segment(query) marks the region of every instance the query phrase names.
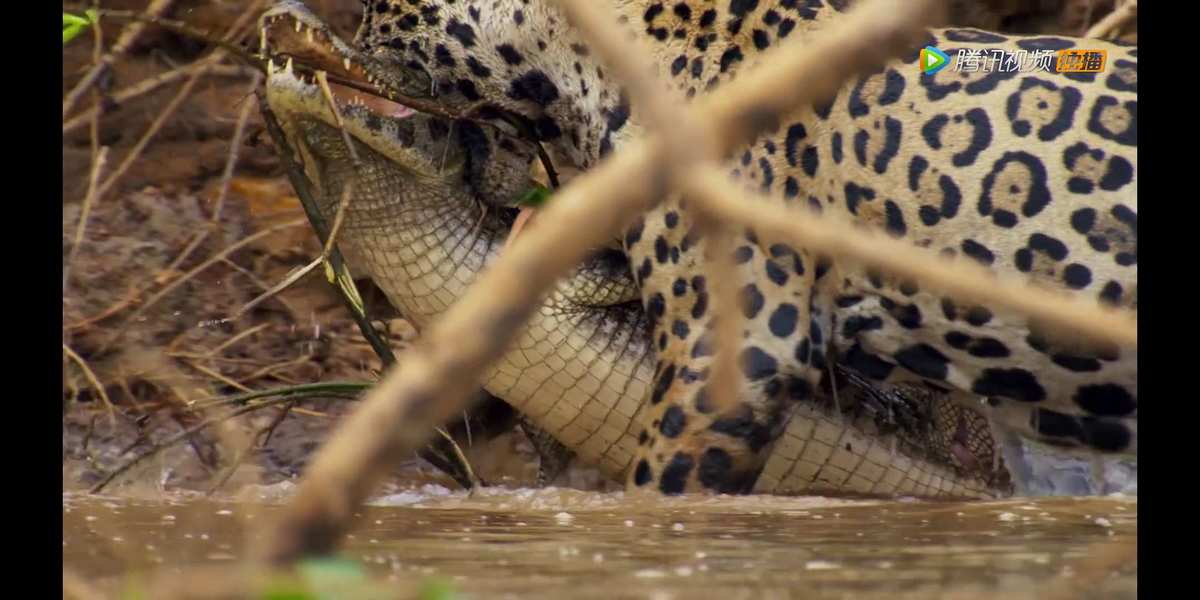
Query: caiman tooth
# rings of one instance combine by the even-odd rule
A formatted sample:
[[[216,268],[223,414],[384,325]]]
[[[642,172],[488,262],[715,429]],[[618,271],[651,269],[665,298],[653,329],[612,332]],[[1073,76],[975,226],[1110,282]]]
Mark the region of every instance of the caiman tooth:
[[[343,65],[347,72],[351,72],[351,62],[349,58],[343,58]]]
[[[300,33],[303,26],[301,22],[297,20],[296,22],[295,20],[295,32]]]
[[[266,54],[267,50],[267,35],[266,26],[260,28],[260,53]]]
[[[276,70],[275,60],[268,58],[267,63],[267,67],[268,77],[273,76]]]
[[[306,38],[309,43],[315,43],[314,36],[314,30],[310,28],[305,30]]]
[[[293,67],[293,58],[289,56],[286,63],[285,68],[285,72],[290,75],[294,74]]]

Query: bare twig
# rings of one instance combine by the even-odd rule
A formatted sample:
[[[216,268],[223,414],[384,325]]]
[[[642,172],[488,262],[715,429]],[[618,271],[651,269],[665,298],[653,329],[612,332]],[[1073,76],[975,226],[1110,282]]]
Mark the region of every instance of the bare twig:
[[[211,220],[215,227],[219,222],[223,207],[238,159],[245,126],[249,118],[251,110],[255,105],[251,102],[244,102],[237,119],[226,163],[221,178],[218,197],[215,203]],[[262,79],[262,73],[255,72],[246,93],[250,97],[258,87]]]
[[[144,23],[132,23],[125,27],[113,48],[109,53],[100,58],[76,85],[68,92],[63,104],[63,118],[65,119],[85,92],[95,84],[100,78],[114,63],[122,55],[130,48],[145,28]],[[174,0],[153,0],[143,14],[152,17],[157,17],[168,10]]]
[[[218,458],[215,450],[205,444],[206,441],[195,432],[186,437],[186,441],[188,445],[192,450],[198,462],[203,468],[210,477],[214,472]],[[188,430],[188,426],[180,412],[170,411],[170,418],[183,430]]]
[[[343,398],[350,394],[355,394],[365,388],[365,384],[338,382],[333,383],[310,384],[252,392],[237,396],[222,398],[219,404],[243,404],[255,401],[217,416],[209,418],[152,447],[145,452],[125,462],[109,473],[106,477],[91,488],[90,493],[99,493],[117,477],[139,463],[189,438],[213,425],[267,407],[282,404],[290,405],[306,397],[316,397]],[[139,437],[135,445],[144,439]],[[209,401],[208,405],[217,405]]]
[[[316,79],[322,91],[323,96],[333,115],[342,137],[344,143],[355,167],[359,167],[360,159],[355,145],[352,141],[349,134],[345,129],[344,121],[328,82],[328,77],[325,71],[321,70],[316,72]]]
[[[184,352],[170,351],[165,354],[171,358],[193,359],[237,365],[262,367],[265,363],[261,360],[240,358],[234,358],[190,352]]]
[[[86,329],[97,323],[113,316],[136,302],[142,291],[137,284],[132,284],[127,294],[115,303],[94,316],[90,317],[86,317],[76,322],[65,325],[63,329],[67,332],[72,332]]]
[[[105,348],[119,340],[127,329],[127,324],[132,322],[139,316],[180,285],[238,250],[263,238],[285,229],[304,225],[306,221],[298,219],[275,225],[259,231],[227,247],[218,253],[169,283],[138,307],[125,321],[126,326],[122,326],[110,340],[105,344]]]
[[[194,409],[210,408],[216,406],[244,404],[251,401],[272,396],[291,397],[299,395],[315,395],[320,394],[331,397],[356,396],[369,389],[369,384],[354,382],[324,382],[326,383],[306,384],[251,392],[246,394],[200,399],[192,402],[189,406]]]
[[[331,415],[322,412],[309,409],[305,409],[297,407],[294,407],[292,410],[294,413],[313,417],[326,419],[331,418]]]
[[[100,174],[106,161],[108,148],[101,148],[99,144],[99,112],[93,114],[89,121],[89,141],[91,152],[91,164],[89,173],[87,191],[81,206],[79,221],[70,251],[64,265],[63,278],[63,292],[66,293],[71,267],[82,243],[90,214],[97,195],[97,190]],[[98,65],[101,60],[101,54],[103,46],[103,36],[100,22],[95,22],[92,27],[94,40],[93,49],[93,64]],[[100,93],[97,89],[93,93],[99,105]]]
[[[252,451],[257,441],[257,435],[251,439],[249,443],[243,445],[237,449],[231,462],[220,474],[217,478],[209,487],[205,494],[209,498],[221,489],[232,477],[243,463],[245,459]]]
[[[214,370],[191,361],[185,360],[184,362],[193,368],[210,377],[244,392],[253,391],[246,386]]]
[[[212,349],[207,351],[204,356],[210,358],[215,358],[218,353],[242,340],[268,327],[270,323],[260,323],[260,324],[242,331]]]
[[[559,176],[553,162],[541,142],[537,142],[535,145],[540,163],[545,171],[550,189],[555,190],[561,187]]]
[[[332,251],[338,234],[343,223],[347,209],[353,198],[352,192],[354,185],[352,178],[345,185],[340,196],[334,220],[322,251],[322,259],[327,258]]]
[[[224,422],[232,418],[270,406],[294,401],[290,396],[268,400],[233,410],[218,416],[208,418],[164,441],[156,444],[146,451],[126,461],[110,472],[100,481],[90,488],[89,493],[94,494],[101,492],[116,478],[141,462],[156,455],[162,451],[192,437],[196,434],[218,423]]]
[[[134,163],[157,132],[190,93],[200,77],[222,59],[221,51],[217,50],[204,59],[193,65],[187,70],[188,80],[145,132],[122,162],[103,184],[97,184],[103,157],[94,156],[89,190],[83,206],[80,224],[64,273],[64,290],[71,261],[79,248],[90,207],[108,192]],[[109,63],[122,53],[141,30],[142,24],[138,23],[128,27],[113,52],[105,57]],[[209,232],[205,231],[197,235],[176,260],[175,264],[182,263],[205,238]],[[233,39],[234,33],[247,23],[252,11],[262,4],[263,0],[257,0],[251,12],[242,15],[233,25],[227,38]],[[155,18],[158,12],[165,11],[170,1],[155,0],[146,13]],[[116,313],[129,304],[120,303],[98,316],[84,322],[91,323]],[[97,134],[99,110],[98,106],[89,113],[92,126],[93,146]],[[223,179],[222,191],[214,216],[214,221],[218,217],[228,181]],[[235,136],[231,157],[236,157],[236,149],[241,137],[239,132]],[[134,299],[141,292],[135,291],[130,295]],[[64,103],[64,116],[70,107]],[[239,120],[239,125],[244,127],[244,117]],[[242,114],[248,117],[248,111],[244,109]],[[227,172],[231,171],[231,166],[227,164]],[[230,163],[236,162],[236,158],[231,158]],[[94,68],[93,73],[100,73]]]
[[[174,33],[211,44],[239,60],[260,70],[265,70],[262,64],[260,55],[248,51],[242,46],[236,43],[237,35],[230,33],[218,38],[216,32],[200,30],[183,21],[147,15],[143,13],[127,10],[99,9],[98,14],[102,17],[131,20],[139,23],[153,25]],[[230,32],[237,32],[254,18],[258,17],[263,4],[268,0],[259,0],[254,4],[248,7],[228,30]]]
[[[207,497],[212,495],[224,487],[244,461],[246,457],[254,451],[255,447],[265,448],[275,430],[291,412],[295,406],[296,402],[289,402],[284,405],[268,425],[258,429],[248,442],[238,450],[230,464],[225,471],[209,489],[206,493]]]
[[[229,153],[221,181],[218,195],[210,222],[210,228],[196,233],[167,269],[166,272],[173,272],[177,266],[183,263],[201,244],[218,224],[224,202],[237,160],[238,152],[251,105],[247,103],[239,114]],[[112,315],[129,305],[142,291],[134,289],[127,302],[120,302],[97,316],[88,319],[78,325],[90,324]],[[89,202],[103,193],[89,191],[88,199],[84,204],[84,213],[86,216]],[[200,67],[193,72],[193,77],[187,84],[193,84],[204,71],[202,62]],[[137,153],[136,148],[121,166],[126,167],[131,164]],[[256,73],[250,90],[251,94],[259,82],[259,78]],[[178,100],[187,95],[188,85],[184,89],[173,100]],[[140,142],[148,141],[148,137],[155,128],[153,125]],[[160,116],[160,120],[164,121],[171,111],[165,111]],[[139,315],[145,308],[144,304],[133,316]],[[78,246],[78,241],[72,249],[73,254]],[[154,297],[150,303],[158,301],[158,297]],[[109,181],[115,181],[116,174]],[[222,260],[226,255],[219,255]],[[79,231],[77,238],[83,234]]]
[[[324,257],[318,257],[306,265],[294,269],[282,280],[240,308],[233,314],[222,320],[227,321],[237,321],[255,307],[286,289],[304,277],[324,261]]]
[[[466,474],[471,483],[470,489],[477,489],[481,484],[481,480],[478,478],[458,443],[454,439],[446,430],[441,427],[436,427],[435,430],[444,440],[448,446],[452,449],[459,464],[466,470]]]
[[[113,103],[120,105],[138,97],[154,91],[164,86],[191,75],[196,71],[207,66],[202,63],[191,63],[142,80],[138,82],[111,94],[110,99]],[[240,65],[217,65],[207,67],[207,73],[209,77],[240,77],[256,73],[254,69]],[[93,106],[64,121],[62,131],[65,136],[93,119],[96,115],[102,112],[99,107]]]
[[[222,263],[246,277],[250,281],[263,292],[270,290],[275,286],[269,285],[261,279],[253,272],[225,257],[222,261]],[[296,314],[299,312],[294,305],[283,296],[276,293],[275,295],[263,300],[274,298],[291,314]]]
[[[308,362],[312,359],[311,350],[293,359],[279,363],[266,366],[249,374],[244,378],[248,381],[253,381],[258,379],[267,375],[272,375],[276,372],[284,369]]]
[[[1091,21],[1095,6],[1096,0],[1086,0],[1085,7],[1081,24],[1080,31],[1082,36],[1086,37],[1088,25]]]
[[[295,407],[295,403],[288,403],[280,410],[276,417],[266,429],[265,434],[260,443],[260,448],[264,448],[268,445],[275,430],[284,420],[293,409]]]
[[[1086,31],[1085,37],[1095,39],[1102,39],[1109,36],[1118,37],[1126,24],[1137,18],[1137,0],[1131,0],[1125,4],[1119,6]]]
[[[82,244],[91,210],[98,196],[97,185],[107,159],[108,147],[100,147],[93,158],[88,180],[88,189],[81,206],[79,221],[76,228],[71,247],[65,262],[63,277],[63,287],[65,292],[69,276],[69,271]]]
[[[150,125],[127,155],[125,159],[102,185],[97,193],[98,198],[103,196],[114,187],[119,180],[136,160],[158,131],[189,95],[201,77],[207,73],[208,69],[216,65],[225,58],[228,51],[224,48],[217,48],[200,61],[200,66],[190,74],[186,82]],[[231,26],[228,33],[222,41],[227,42],[236,38],[239,31],[255,17],[266,0],[256,0]],[[68,108],[64,103],[64,118]],[[158,2],[168,2],[171,0],[154,0]]]
[[[109,413],[110,423],[115,424],[116,414],[115,406],[111,401],[103,385],[85,360],[71,348],[67,345],[63,343],[62,347],[65,354],[80,367],[84,375],[100,397]]]
[[[176,272],[179,268],[204,241],[215,231],[213,227],[208,227],[196,232],[185,246],[166,268],[161,270],[156,279],[156,283],[161,283],[166,281],[170,276]]]
[[[206,72],[207,66],[213,66],[223,58],[221,51],[216,51],[207,58],[202,60],[201,65],[189,78],[163,109],[131,149],[124,159],[100,187],[96,194],[98,198],[103,196],[113,188],[140,156],[149,143],[166,122],[189,96],[202,75]]]
[[[328,83],[326,71],[318,71],[316,77],[328,105],[335,119],[348,153],[351,158],[356,172],[360,169],[361,163],[357,149],[345,127],[342,116]],[[354,179],[350,179],[346,184],[342,192],[337,208],[334,221],[323,249],[322,256],[326,257],[330,254],[335,242],[346,212],[353,198]],[[450,137],[448,136],[447,147],[448,147]]]
[[[826,362],[827,371],[830,383],[832,401],[837,414],[841,415],[841,407],[836,376],[834,362],[828,359]],[[889,414],[893,411],[890,403],[888,406]],[[893,445],[897,439],[893,438]]]

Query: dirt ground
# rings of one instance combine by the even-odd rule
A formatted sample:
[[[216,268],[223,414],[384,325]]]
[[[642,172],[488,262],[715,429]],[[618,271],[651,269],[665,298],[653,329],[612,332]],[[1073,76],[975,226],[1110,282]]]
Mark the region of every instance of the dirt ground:
[[[229,409],[202,406],[213,398],[275,387],[330,381],[373,382],[382,366],[319,270],[232,321],[227,318],[321,252],[278,162],[253,103],[250,72],[225,59],[218,71],[200,78],[171,115],[163,114],[183,87],[186,76],[139,95],[128,91],[175,72],[208,54],[205,44],[150,27],[64,118],[63,171],[64,359],[63,484],[66,489],[90,488],[116,466]],[[293,479],[353,401],[343,398],[318,398],[256,411],[192,435],[119,478],[108,491],[219,490],[226,492]],[[1112,0],[958,0],[955,24],[1023,32],[1080,33],[1112,9]],[[472,436],[458,436],[472,466],[489,482],[528,485],[535,479],[537,459],[525,437],[493,405],[494,418],[477,422]],[[182,0],[169,3],[167,15],[205,31],[226,31],[253,1]],[[93,42],[90,30],[64,48],[64,99],[93,64]],[[364,290],[369,312],[384,321],[397,351],[420,335],[370,287]],[[358,23],[358,0],[309,0],[308,4],[348,40]],[[389,488],[431,482],[455,485],[416,456],[391,478]],[[557,483],[582,488],[608,487],[592,470],[574,467]],[[104,21],[103,48],[111,48],[121,34],[121,23]],[[115,178],[106,193],[85,204],[94,170],[102,187]],[[110,9],[144,9],[147,0],[105,1]],[[250,102],[242,139],[232,145],[239,115]],[[102,106],[94,137],[88,108]],[[222,176],[234,150],[237,158],[228,181]],[[150,129],[158,128],[147,145],[139,142]],[[106,153],[97,171],[96,150]]]
[[[91,487],[115,467],[227,409],[198,409],[191,404],[246,391],[325,381],[373,382],[382,366],[319,271],[232,321],[225,319],[321,252],[266,137],[257,111],[251,106],[229,185],[222,199],[223,176],[240,112],[246,102],[253,104],[248,72],[202,77],[107,194],[92,202],[79,245],[75,242],[93,165],[89,119],[67,132],[72,118],[65,119],[63,155],[64,351],[64,489]],[[282,408],[267,408],[191,436],[118,479],[110,490],[209,490],[227,478],[221,490],[233,492],[245,485],[271,484],[298,476],[310,455],[352,404],[348,399],[317,399]],[[99,181],[112,176],[181,88],[182,80],[123,102],[101,101],[108,105],[99,120],[97,144],[108,149]],[[186,65],[207,53],[203,45],[151,28],[100,83],[108,98],[122,98],[122,90]],[[472,465],[490,482],[529,483],[536,474],[536,458],[517,432],[489,440],[478,431],[462,444]],[[206,30],[226,30],[250,2],[177,2],[170,15]],[[411,325],[391,312],[382,297],[365,289],[369,311],[385,321],[397,352],[418,336]],[[64,98],[91,65],[92,44],[85,36],[64,48]],[[349,37],[357,21],[358,1],[326,1],[313,4]],[[435,482],[455,486],[427,463],[414,457],[395,477],[397,484]],[[103,29],[106,48],[115,43],[120,29],[114,22]],[[105,3],[108,8],[144,9],[145,1]],[[88,93],[73,116],[96,102]]]

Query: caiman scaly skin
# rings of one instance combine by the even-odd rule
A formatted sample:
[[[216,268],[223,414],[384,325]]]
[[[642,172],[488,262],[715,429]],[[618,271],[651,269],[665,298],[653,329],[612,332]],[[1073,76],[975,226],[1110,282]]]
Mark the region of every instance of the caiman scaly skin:
[[[353,94],[340,90],[337,95],[344,128],[355,144],[360,164],[355,165],[319,87],[278,60],[267,80],[267,97],[320,196],[326,216],[332,221],[345,186],[353,181],[351,201],[337,243],[356,272],[373,280],[391,302],[421,328],[455,302],[502,248],[513,214],[502,206],[528,187],[532,147],[487,127],[420,114],[402,114],[348,100]],[[623,254],[598,250],[597,255],[559,283],[501,361],[491,367],[482,382],[485,389],[510,404],[584,460],[616,479],[627,475],[636,452],[643,419],[642,405],[654,378],[655,359],[647,331],[649,326]],[[984,475],[992,469],[967,469],[908,429],[883,426],[878,414],[856,409],[852,394],[836,409],[829,404],[801,403],[792,407],[785,431],[776,442],[754,490],[763,493],[811,493],[964,497],[991,497],[1008,491]],[[272,50],[293,49],[313,31],[318,42],[332,38],[327,28],[299,5],[286,1],[264,16],[264,39]],[[952,411],[982,428],[982,436],[991,442],[979,415],[954,407]],[[493,151],[484,161],[472,153],[482,138]],[[340,45],[336,51],[355,61],[367,60]]]

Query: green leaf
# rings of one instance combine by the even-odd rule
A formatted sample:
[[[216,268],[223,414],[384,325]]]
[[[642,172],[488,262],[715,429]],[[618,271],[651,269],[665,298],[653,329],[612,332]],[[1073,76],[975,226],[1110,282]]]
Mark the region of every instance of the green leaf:
[[[97,22],[99,18],[98,12],[93,9],[88,9],[83,17],[64,12],[63,15],[63,45],[67,44],[90,26]]]
[[[64,27],[63,32],[63,44],[65,45],[76,37],[86,29],[86,26],[79,26],[75,25],[68,27]]]
[[[542,206],[550,197],[553,193],[549,189],[536,184],[535,186],[523,194],[517,201],[517,205],[521,206],[538,207]]]
[[[366,577],[366,572],[362,565],[356,561],[349,559],[337,557],[311,559],[300,562],[296,568],[298,573],[305,579],[315,583],[331,581],[363,581]]]
[[[123,600],[146,600],[147,596],[145,586],[141,576],[136,575],[130,575],[125,578],[124,585],[119,597]]]
[[[330,260],[324,260],[325,271],[327,279],[330,283],[341,289],[343,293],[352,306],[356,314],[363,319],[366,316],[364,303],[351,275],[348,268],[344,262],[339,264],[339,268],[335,268]]]
[[[277,584],[263,591],[261,596],[261,600],[318,600],[317,596],[301,588],[282,584]]]
[[[335,557],[305,560],[296,565],[296,571],[301,579],[314,594],[309,596],[307,600],[335,600],[343,597],[347,590],[362,586],[368,582],[367,574],[362,565],[353,560]]]
[[[423,583],[419,593],[420,600],[455,600],[459,597],[450,581],[440,578],[432,578],[427,580]]]

